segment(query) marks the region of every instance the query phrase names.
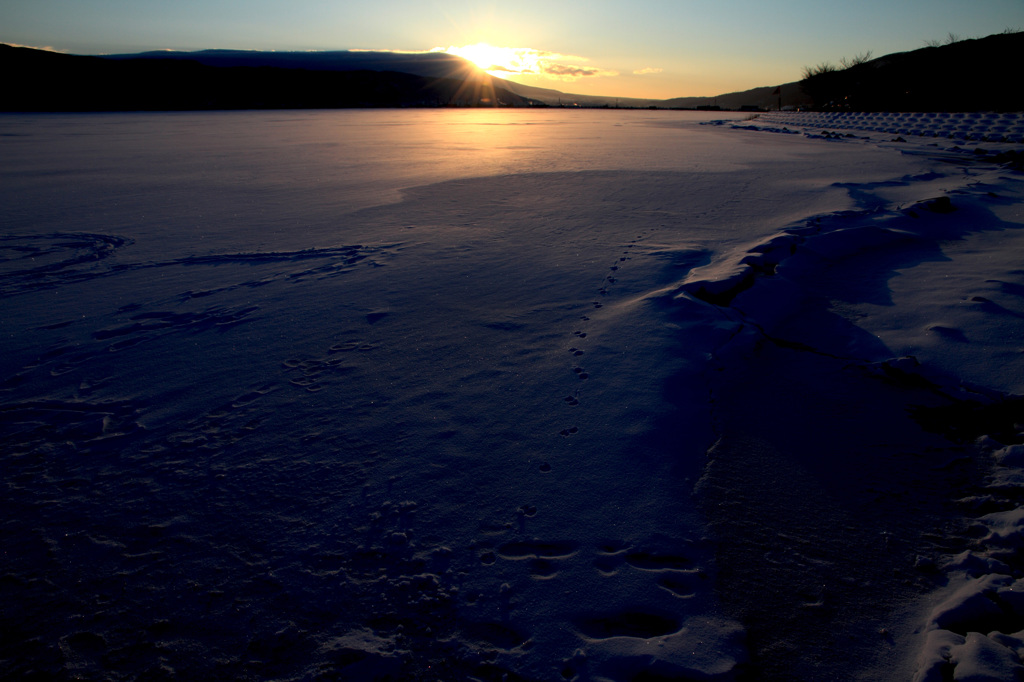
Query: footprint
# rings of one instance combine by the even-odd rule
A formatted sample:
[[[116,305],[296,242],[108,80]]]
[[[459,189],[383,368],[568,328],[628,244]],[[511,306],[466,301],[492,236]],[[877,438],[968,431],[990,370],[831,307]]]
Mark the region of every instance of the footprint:
[[[57,377],[62,376],[75,370],[78,366],[74,363],[67,363],[57,366],[50,370],[50,375],[53,377]]]
[[[562,661],[561,677],[567,680],[583,680],[590,679],[588,671],[588,663],[586,655],[582,649],[576,649],[572,657]]]
[[[615,573],[622,564],[622,559],[613,555],[602,555],[594,560],[594,565],[598,570],[598,571],[607,576]]]
[[[626,542],[615,540],[607,541],[603,543],[598,551],[603,554],[612,555],[618,555],[623,553],[630,549],[630,545]]]
[[[531,560],[530,565],[530,572],[532,577],[543,579],[550,578],[558,574],[558,570],[557,566],[552,560],[541,558]]]
[[[563,430],[559,432],[561,435],[566,437],[574,434],[578,433],[578,426],[574,426]]]
[[[360,351],[368,351],[379,347],[379,343],[352,341],[332,345],[328,350],[328,354],[334,354],[340,352],[347,352],[355,350]]]
[[[571,541],[560,541],[548,542],[536,540],[530,541],[515,541],[506,543],[498,548],[498,555],[507,559],[531,559],[535,558],[552,559],[566,559],[576,554],[578,550],[578,544]]]
[[[625,557],[626,562],[638,569],[651,571],[672,570],[687,570],[692,568],[692,561],[685,557],[674,555],[657,555],[644,552],[633,552],[628,554]]]
[[[672,573],[659,578],[658,585],[678,597],[687,598],[694,596],[696,591],[692,586],[693,582],[693,576],[702,574],[697,573],[681,574]]]
[[[231,402],[231,408],[235,409],[249,405],[265,395],[276,389],[272,385],[268,385],[240,396]]]
[[[594,566],[601,572],[606,575],[610,575],[616,572],[620,568],[624,561],[625,553],[628,549],[627,545],[620,543],[609,543],[602,546],[598,552],[598,556],[594,561]]]
[[[509,651],[519,647],[530,639],[529,635],[521,632],[505,624],[487,622],[483,623],[467,623],[461,627],[467,639],[485,643],[502,650]]]
[[[327,351],[327,355],[319,359],[308,359],[290,358],[283,361],[282,365],[287,372],[301,371],[302,377],[290,379],[292,385],[303,388],[310,392],[318,392],[326,388],[317,382],[323,376],[337,376],[350,373],[356,370],[355,365],[345,364],[345,357],[332,357],[335,353],[355,351],[369,351],[380,346],[376,343],[365,343],[357,341],[349,341],[330,346]]]
[[[575,397],[570,395],[565,397],[564,400],[568,405],[573,406],[579,405],[579,400]]]
[[[615,637],[631,637],[645,639],[667,635],[678,631],[682,625],[676,617],[642,611],[624,611],[607,615],[582,617],[575,619],[574,623],[579,631],[585,636],[592,639],[607,639]]]
[[[936,324],[927,326],[926,330],[935,332],[941,336],[953,340],[963,342],[967,342],[968,340],[964,333],[958,329]]]
[[[64,328],[73,324],[76,320],[71,320],[67,321],[61,322],[53,324],[38,327],[35,329],[42,330],[54,330]]]
[[[136,346],[146,340],[146,337],[141,336],[139,337],[126,339],[112,343],[106,349],[111,352],[117,352],[124,349]]]

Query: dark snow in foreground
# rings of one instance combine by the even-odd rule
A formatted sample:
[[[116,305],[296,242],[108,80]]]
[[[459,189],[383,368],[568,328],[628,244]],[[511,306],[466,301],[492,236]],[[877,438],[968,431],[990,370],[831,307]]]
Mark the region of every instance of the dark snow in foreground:
[[[1017,118],[973,119],[963,138],[900,136],[841,117],[810,121],[795,115],[708,125],[708,116],[668,112],[347,111],[176,114],[14,115],[0,117],[0,333],[0,459],[3,471],[0,676],[33,679],[180,679],[1009,680],[1024,674],[1024,509],[1024,298],[1022,176],[1007,165]]]

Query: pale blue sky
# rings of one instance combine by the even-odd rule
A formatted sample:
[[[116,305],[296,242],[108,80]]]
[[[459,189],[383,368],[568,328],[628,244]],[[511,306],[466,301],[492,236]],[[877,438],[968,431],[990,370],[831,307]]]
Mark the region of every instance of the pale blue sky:
[[[589,68],[596,74],[565,82],[522,76],[515,80],[575,93],[664,98],[676,96],[710,95],[797,80],[803,66],[848,57],[870,50],[876,55],[922,47],[927,40],[944,39],[949,32],[965,37],[981,37],[1009,28],[1024,29],[1024,0],[634,0],[630,2],[553,0],[381,0],[358,2],[323,0],[0,0],[0,42],[51,48],[83,55],[165,49],[193,50],[211,48],[281,50],[391,49],[412,51],[485,42],[499,46],[530,48],[567,56],[560,63]]]

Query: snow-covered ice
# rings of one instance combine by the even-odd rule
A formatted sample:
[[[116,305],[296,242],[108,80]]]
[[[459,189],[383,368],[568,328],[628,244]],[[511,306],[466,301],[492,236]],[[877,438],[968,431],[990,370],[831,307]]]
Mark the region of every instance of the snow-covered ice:
[[[758,117],[667,112],[541,110],[273,112],[3,116],[0,120],[0,295],[0,427],[4,489],[0,670],[5,677],[347,679],[809,680],[1010,679],[1024,671],[1021,492],[1024,485],[1024,282],[1018,117],[960,116],[949,137],[939,116],[901,114],[874,123],[852,115],[775,114]]]

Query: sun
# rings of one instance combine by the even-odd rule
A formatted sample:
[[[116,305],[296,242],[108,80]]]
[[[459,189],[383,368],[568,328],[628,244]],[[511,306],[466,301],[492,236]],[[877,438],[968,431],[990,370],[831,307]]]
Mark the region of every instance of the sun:
[[[443,49],[443,51],[463,58],[471,62],[482,70],[496,76],[506,76],[513,74],[535,72],[535,65],[531,63],[531,52],[536,52],[525,48],[502,47],[495,46],[484,42],[463,46],[453,46]]]
[[[446,52],[462,57],[473,63],[482,70],[488,71],[507,66],[507,49],[494,46],[483,42],[460,47],[449,47]]]
[[[519,47],[499,47],[483,41],[474,44],[462,46],[434,47],[431,52],[442,52],[458,56],[470,62],[489,75],[505,79],[516,79],[516,83],[535,78],[540,78],[572,82],[584,77],[607,76],[618,76],[617,72],[584,65],[588,60],[587,58],[531,48]]]

